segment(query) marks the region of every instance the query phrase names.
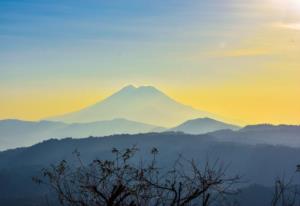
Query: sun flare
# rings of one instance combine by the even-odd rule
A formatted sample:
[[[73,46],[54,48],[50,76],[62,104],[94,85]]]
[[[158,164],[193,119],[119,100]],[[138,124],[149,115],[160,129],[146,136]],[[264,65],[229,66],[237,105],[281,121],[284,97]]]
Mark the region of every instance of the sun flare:
[[[271,0],[271,2],[270,2],[273,6],[278,7],[281,9],[288,10],[295,10],[299,12],[300,15],[300,0]]]
[[[292,2],[296,8],[300,10],[300,1],[298,0],[293,0]],[[300,11],[299,10],[299,12],[300,12]]]

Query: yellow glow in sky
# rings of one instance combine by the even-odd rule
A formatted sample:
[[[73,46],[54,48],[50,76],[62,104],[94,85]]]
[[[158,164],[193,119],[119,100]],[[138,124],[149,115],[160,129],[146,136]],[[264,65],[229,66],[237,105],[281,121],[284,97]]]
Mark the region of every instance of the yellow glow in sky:
[[[224,8],[224,22],[202,22],[202,16],[195,18],[192,13],[186,12],[192,17],[186,22],[170,22],[159,21],[150,23],[154,18],[145,18],[147,22],[156,26],[149,28],[143,23],[137,30],[135,26],[123,27],[117,26],[107,28],[115,35],[112,41],[106,39],[92,42],[91,48],[87,46],[88,53],[80,46],[76,47],[72,44],[66,46],[69,52],[57,50],[63,52],[58,58],[45,47],[45,52],[37,40],[38,50],[33,52],[31,57],[26,49],[21,58],[14,59],[8,64],[0,62],[2,78],[0,84],[0,119],[13,118],[32,120],[37,120],[79,110],[103,99],[127,84],[146,85],[153,85],[181,103],[221,116],[233,122],[241,124],[272,123],[300,124],[300,0],[265,0],[257,1],[257,5],[253,8],[246,3],[240,5],[249,12],[230,10],[234,15],[230,17],[231,24],[224,23],[228,14],[226,4]],[[144,28],[144,34],[131,41],[128,34],[140,34]],[[243,18],[247,19],[239,27],[235,27]],[[128,36],[117,33],[123,29]],[[39,54],[45,58],[39,62]],[[87,30],[91,24],[84,24]],[[15,53],[10,51],[11,56],[15,57]],[[6,66],[12,70],[5,70]],[[72,57],[73,53],[79,52]]]

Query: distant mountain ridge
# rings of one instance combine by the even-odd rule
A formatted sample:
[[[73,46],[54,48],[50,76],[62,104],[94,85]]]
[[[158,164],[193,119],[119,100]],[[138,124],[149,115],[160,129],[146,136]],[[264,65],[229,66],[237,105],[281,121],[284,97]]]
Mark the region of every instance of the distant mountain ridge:
[[[210,118],[199,118],[197,119],[189,120],[175,127],[170,129],[154,125],[146,124],[134,121],[123,119],[118,119],[85,123],[77,123],[69,124],[60,122],[46,121],[32,122],[34,121],[8,120],[0,120],[0,151],[13,148],[33,145],[33,144],[52,138],[64,138],[66,137],[81,138],[92,136],[108,136],[116,134],[133,134],[155,132],[157,133],[170,131],[179,132],[196,135],[209,133],[208,134],[216,138],[220,141],[226,141],[243,143],[248,144],[261,144],[282,145],[296,147],[300,147],[300,126],[286,125],[273,125],[267,124],[251,125],[241,128],[237,126],[218,121]]]
[[[110,119],[121,118],[128,119],[139,122],[166,127],[172,127],[181,123],[185,120],[202,117],[211,117],[215,118],[215,115],[203,111],[199,111],[189,106],[187,106],[177,102],[165,94],[154,87],[150,86],[145,86],[135,87],[130,85],[125,87],[102,101],[78,111],[60,116],[50,118],[47,120],[51,120],[69,123],[84,123]]]
[[[230,130],[237,130],[241,128],[238,126],[229,124],[219,121],[209,118],[199,118],[197,119],[189,120],[183,123],[176,127],[170,129],[170,131],[174,131],[183,132],[189,134],[203,134],[219,130],[229,129]]]
[[[35,122],[31,121],[11,120],[0,120],[0,150],[24,146],[29,146],[36,143],[46,140],[50,138],[60,138],[71,137],[75,138],[93,136],[106,136],[116,134],[130,134],[145,133],[153,131],[161,131],[165,129],[155,125],[151,125],[124,119],[113,119],[115,120],[100,121],[88,123],[78,123],[70,124],[58,122],[48,121],[43,121]]]
[[[257,125],[252,125],[246,126],[236,131],[228,130],[222,130],[209,133],[209,135],[216,137],[220,141],[224,141],[235,142],[239,143],[256,145],[259,144],[278,145],[282,145],[292,147],[300,147],[300,126],[296,125],[280,125],[262,124]]]
[[[110,160],[112,157],[110,152],[112,148],[125,149],[135,145],[140,149],[134,161],[139,165],[141,160],[146,161],[151,157],[150,152],[153,147],[157,148],[159,152],[157,158],[160,167],[166,168],[173,167],[173,162],[177,160],[179,154],[188,160],[193,159],[195,162],[205,166],[206,160],[215,165],[217,160],[221,160],[219,163],[226,167],[226,173],[231,175],[238,174],[242,176],[243,184],[253,184],[258,183],[267,186],[273,186],[275,178],[283,174],[289,177],[295,174],[296,165],[299,164],[300,148],[295,148],[279,146],[263,145],[252,145],[230,142],[219,142],[214,137],[209,134],[201,135],[190,135],[182,133],[170,132],[164,133],[152,133],[132,135],[115,135],[104,138],[92,138],[76,139],[68,138],[61,140],[48,140],[30,147],[0,152],[0,180],[2,187],[0,187],[0,205],[10,205],[17,198],[28,198],[37,195],[43,195],[44,200],[49,190],[32,182],[32,177],[36,176],[42,168],[48,167],[52,164],[57,164],[60,160],[65,160],[71,163],[71,165],[77,165],[76,158],[73,153],[75,149],[79,151],[81,159],[84,164],[88,164],[93,160],[98,158],[102,160]],[[295,175],[294,182],[299,182],[299,176]],[[5,204],[3,198],[8,198],[9,203]],[[15,205],[24,205],[22,201],[20,204]],[[41,205],[39,204],[30,204],[33,205]],[[257,201],[262,200],[258,198]]]
[[[293,130],[298,130],[300,129],[300,125],[292,125],[282,124],[278,125],[268,124],[259,124],[255,125],[248,125],[242,128],[242,131],[258,131],[275,130],[284,130],[288,129]]]

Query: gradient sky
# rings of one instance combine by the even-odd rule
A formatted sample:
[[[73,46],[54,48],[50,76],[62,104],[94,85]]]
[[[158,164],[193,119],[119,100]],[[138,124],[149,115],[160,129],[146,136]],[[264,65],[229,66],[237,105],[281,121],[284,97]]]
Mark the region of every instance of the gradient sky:
[[[298,0],[191,0],[187,1],[177,0],[116,0],[112,1],[102,0],[0,0],[0,119],[13,118],[35,120],[76,110],[99,101],[127,84],[144,85],[153,85],[182,103],[226,117],[242,124],[248,124],[268,122],[276,123],[300,124],[300,4]]]

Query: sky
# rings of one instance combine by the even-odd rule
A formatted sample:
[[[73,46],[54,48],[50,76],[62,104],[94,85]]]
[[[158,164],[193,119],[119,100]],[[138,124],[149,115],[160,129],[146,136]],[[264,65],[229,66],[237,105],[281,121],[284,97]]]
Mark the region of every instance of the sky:
[[[300,0],[191,0],[187,1],[177,0],[116,0],[112,1],[102,0],[0,0],[0,119],[13,118],[28,120],[36,120],[78,110],[101,100],[128,84],[141,85],[153,85],[178,101],[196,108],[220,115],[241,124],[271,123],[300,124]]]

